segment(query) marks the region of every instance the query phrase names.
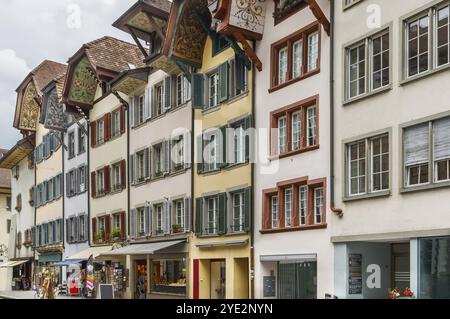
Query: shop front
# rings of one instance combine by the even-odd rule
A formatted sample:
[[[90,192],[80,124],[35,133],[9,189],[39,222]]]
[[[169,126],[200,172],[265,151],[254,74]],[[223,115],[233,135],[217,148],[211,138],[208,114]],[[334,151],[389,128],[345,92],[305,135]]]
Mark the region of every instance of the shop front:
[[[10,269],[12,271],[11,290],[31,290],[32,266],[32,259],[10,259],[9,261],[0,265],[0,268]]]
[[[181,241],[157,242],[142,244],[132,244],[119,249],[108,252],[101,255],[102,259],[123,258],[126,262],[126,270],[129,275],[129,290],[127,296],[134,299],[154,299],[177,298],[186,298],[187,286],[187,246],[185,240]]]

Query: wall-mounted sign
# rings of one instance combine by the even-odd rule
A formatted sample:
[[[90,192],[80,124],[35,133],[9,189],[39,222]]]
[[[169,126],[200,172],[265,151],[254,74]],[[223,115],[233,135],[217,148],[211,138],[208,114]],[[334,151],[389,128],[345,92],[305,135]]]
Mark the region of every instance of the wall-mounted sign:
[[[351,295],[358,294],[362,294],[362,254],[349,254],[348,259],[348,269],[349,273],[348,278],[349,282],[348,283],[349,294]]]

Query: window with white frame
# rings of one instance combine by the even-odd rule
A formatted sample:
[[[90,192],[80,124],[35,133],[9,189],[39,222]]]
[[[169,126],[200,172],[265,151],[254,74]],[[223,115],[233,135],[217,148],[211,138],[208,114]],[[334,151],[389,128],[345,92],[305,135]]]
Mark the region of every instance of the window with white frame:
[[[292,78],[296,78],[300,76],[302,72],[303,64],[303,40],[301,39],[293,43],[292,49],[293,51],[293,61],[292,74]]]
[[[87,240],[87,231],[86,227],[87,225],[86,221],[87,217],[86,215],[82,215],[80,216],[79,217],[79,223],[78,221],[79,229],[79,239],[80,241],[84,241]]]
[[[282,48],[278,51],[278,84],[282,84],[287,81],[288,58],[288,48],[287,46]]]
[[[178,233],[184,231],[185,227],[185,206],[184,199],[182,199],[174,202],[175,212],[175,223],[177,226]],[[176,230],[177,229],[174,229],[174,233]]]
[[[146,96],[142,95],[137,98],[136,108],[135,119],[135,124],[138,125],[143,123],[144,121],[144,115],[145,101],[145,97]]]
[[[430,145],[429,146],[430,136],[430,126],[428,122],[420,125],[405,129],[404,134],[404,156],[405,164],[406,186],[415,186],[430,183],[429,174],[430,155],[429,151]]]
[[[307,68],[307,72],[309,72],[316,69],[318,64],[318,47],[319,35],[318,31],[317,31],[308,35],[308,55]]]
[[[244,231],[245,227],[244,214],[244,194],[243,192],[240,192],[232,194],[233,210],[233,218],[232,231],[236,232],[240,232]]]
[[[437,67],[448,64],[450,61],[450,4],[446,4],[446,5],[438,9],[436,16],[437,22],[436,26],[437,28],[436,35],[437,39],[436,43],[437,59]]]
[[[105,173],[104,169],[103,169],[96,171],[96,190],[98,194],[103,194],[105,191]]]
[[[348,53],[347,84],[347,98],[353,98],[361,95],[366,92],[366,47],[364,42],[358,45],[348,49]]]
[[[155,205],[154,209],[155,211],[156,231],[156,235],[160,235],[164,233],[163,220],[163,204],[157,204],[159,205]]]
[[[122,189],[121,178],[121,164],[119,163],[117,163],[112,165],[112,170],[111,170],[113,186],[113,190],[116,191],[120,190]]]
[[[218,169],[219,151],[219,146],[218,135],[216,134],[211,134],[209,137],[209,144],[207,140],[204,141],[208,150],[207,154],[205,154],[205,171],[213,171]]]
[[[163,145],[161,142],[160,144],[154,145],[152,154],[153,154],[154,169],[154,173],[155,177],[158,177],[162,175],[164,170],[164,158]]]
[[[78,168],[78,177],[79,192],[81,193],[85,191],[86,189],[86,166],[85,166]]]
[[[115,137],[119,135],[120,135],[120,110],[117,110],[113,112],[112,111],[111,128],[112,136]]]
[[[219,105],[219,75],[218,71],[208,75],[208,91],[209,93],[208,98],[209,102],[208,107],[211,108],[215,107]]]
[[[278,197],[277,195],[270,197],[271,213],[272,229],[278,228],[279,226],[279,221],[278,202]]]
[[[353,196],[389,190],[390,186],[390,159],[389,134],[383,134],[377,136],[364,139],[347,145],[347,164],[348,162],[347,175],[348,195]]]
[[[370,87],[372,91],[373,91],[386,86],[390,84],[390,40],[389,31],[384,31],[368,39],[368,43],[370,52],[370,57],[371,59],[369,64],[371,77],[370,83]]]
[[[141,208],[137,208],[136,212],[137,224],[137,232],[138,236],[144,236],[145,234],[145,208],[143,207],[139,207]]]
[[[69,158],[73,158],[75,155],[75,134],[74,132],[70,132],[68,135],[68,156]]]
[[[187,79],[183,74],[179,74],[176,78],[176,84],[175,82],[176,92],[176,100],[177,106],[183,105],[185,103],[190,100],[191,90],[190,82]]]
[[[77,180],[76,175],[77,171],[75,170],[71,170],[68,175],[69,179],[68,178],[69,187],[69,191],[68,196],[72,196],[76,194],[77,190],[77,184],[76,186]]]
[[[212,197],[207,199],[207,210],[208,214],[207,215],[207,234],[217,234],[218,228],[217,230],[218,222],[218,197]]]
[[[171,142],[172,148],[172,157],[171,155],[172,163],[172,171],[177,171],[184,168],[184,143],[185,143],[183,135],[181,135],[171,140],[173,141]]]
[[[285,199],[285,223],[285,227],[291,227],[292,225],[292,210],[293,212],[292,205],[292,188],[287,188],[289,189],[285,189],[284,193]]]
[[[154,91],[154,112],[153,112],[155,116],[159,116],[159,115],[163,114],[164,106],[164,87],[163,82],[159,82],[161,83],[156,84],[153,89]]]
[[[315,106],[313,106],[307,108],[307,146],[313,146],[317,144],[317,110]]]
[[[100,119],[96,121],[96,127],[97,133],[96,131],[97,143],[95,144],[99,145],[104,143],[104,137],[105,139],[104,132],[105,134],[104,124],[104,120],[102,119]]]
[[[308,201],[308,187],[306,186],[300,186],[299,189],[299,211],[300,225],[306,225],[307,223]]]
[[[439,182],[450,181],[450,117],[438,120],[433,123],[433,152],[435,175],[435,182]]]
[[[78,154],[84,153],[86,149],[86,135],[83,129],[82,128],[78,128]],[[85,125],[82,126],[85,127]]]
[[[292,114],[292,121],[291,126],[292,124],[292,131],[291,129],[292,135],[292,150],[297,150],[301,148],[301,111],[297,111]]]
[[[136,156],[136,174],[137,182],[143,182],[145,179],[145,151],[143,150],[138,152],[137,152],[135,156]]]
[[[324,205],[323,206],[324,199],[324,189],[321,187],[314,189],[314,208],[315,224],[322,224]]]
[[[232,162],[237,164],[240,163],[244,163],[245,161],[245,140],[246,136],[245,127],[244,123],[238,123],[232,127],[234,131],[233,132],[233,160]]]
[[[121,229],[121,214],[115,214],[111,217],[113,217],[112,222],[113,222],[112,226],[113,224],[113,230],[116,229]]]
[[[287,125],[287,119],[285,116],[281,116],[283,117],[278,118],[278,136],[279,154],[286,152],[286,142],[287,136],[286,131]]]
[[[430,37],[429,28],[429,18],[428,13],[424,13],[422,16],[408,22],[407,25],[407,57],[408,77],[414,76],[421,73],[428,71],[429,67],[429,35]]]

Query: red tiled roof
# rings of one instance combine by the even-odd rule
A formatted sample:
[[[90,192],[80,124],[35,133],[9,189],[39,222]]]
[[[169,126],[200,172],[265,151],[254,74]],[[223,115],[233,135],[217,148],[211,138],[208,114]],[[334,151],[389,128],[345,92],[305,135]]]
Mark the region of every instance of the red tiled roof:
[[[40,91],[53,80],[66,73],[67,65],[56,62],[48,60],[45,60],[30,73],[33,75],[39,90]]]

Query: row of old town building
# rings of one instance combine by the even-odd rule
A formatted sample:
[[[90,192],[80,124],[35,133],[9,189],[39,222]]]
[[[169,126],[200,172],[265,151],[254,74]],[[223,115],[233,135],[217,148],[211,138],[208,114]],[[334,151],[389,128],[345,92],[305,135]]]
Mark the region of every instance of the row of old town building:
[[[389,298],[389,289],[411,289],[418,298],[450,298],[450,218],[448,188],[450,184],[450,107],[448,99],[450,52],[449,0],[371,1],[357,0],[276,0],[272,1],[140,0],[114,22],[113,26],[129,34],[135,45],[107,36],[85,44],[64,64],[45,60],[18,85],[14,126],[24,136],[10,151],[0,151],[0,205],[1,219],[0,290],[27,289],[39,282],[39,273],[48,269],[57,273],[59,283],[66,283],[76,295],[88,261],[94,261],[94,285],[111,284],[120,298],[161,298],[221,299],[274,298],[303,299],[328,298]]]

